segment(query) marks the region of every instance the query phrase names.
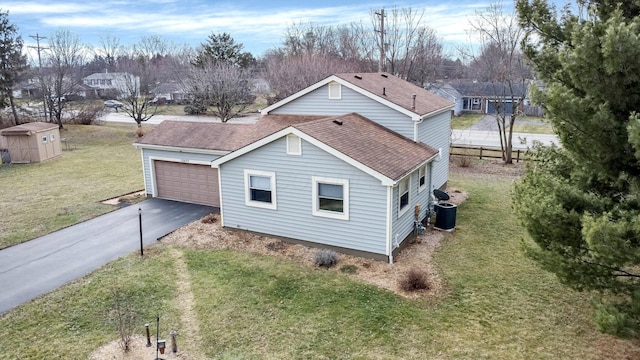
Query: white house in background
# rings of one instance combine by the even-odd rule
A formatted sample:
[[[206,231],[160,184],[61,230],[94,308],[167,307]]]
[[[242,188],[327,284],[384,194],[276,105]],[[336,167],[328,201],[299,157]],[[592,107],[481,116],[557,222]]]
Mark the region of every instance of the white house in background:
[[[89,87],[93,90],[95,97],[101,97],[122,94],[131,94],[133,89],[138,95],[140,92],[140,78],[132,74],[124,72],[117,72],[111,73],[105,72],[103,73],[95,73],[83,78],[83,84]]]
[[[433,189],[447,187],[451,111],[453,103],[387,73],[354,73],[333,75],[263,110],[261,119],[254,125],[204,123],[164,122],[134,144],[141,149],[146,193],[150,196],[207,204],[220,208],[222,226],[271,235],[286,240],[392,262],[394,255],[414,232],[416,225],[426,217]]]

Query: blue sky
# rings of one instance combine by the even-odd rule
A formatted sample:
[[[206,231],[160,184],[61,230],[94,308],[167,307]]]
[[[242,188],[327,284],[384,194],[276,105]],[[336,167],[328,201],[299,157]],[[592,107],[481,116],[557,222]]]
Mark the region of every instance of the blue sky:
[[[331,0],[283,1],[266,1],[246,0],[224,1],[182,0],[152,0],[148,1],[130,0],[105,1],[87,0],[82,1],[70,0],[53,2],[49,0],[25,1],[9,1],[0,4],[0,9],[9,11],[9,20],[17,25],[26,45],[35,45],[35,41],[28,35],[48,36],[57,29],[67,29],[78,35],[83,43],[97,46],[99,36],[109,35],[117,37],[125,45],[137,42],[142,36],[157,35],[171,42],[195,46],[205,41],[209,34],[227,32],[256,56],[260,56],[265,50],[281,45],[284,30],[295,22],[312,22],[318,25],[334,25],[359,21],[370,24],[369,13],[371,9],[402,7],[425,8],[425,23],[432,27],[450,50],[469,42],[468,25],[469,18],[478,10],[486,9],[493,1],[400,1],[392,3],[360,0],[344,1]],[[504,4],[512,10],[512,1],[505,0]]]

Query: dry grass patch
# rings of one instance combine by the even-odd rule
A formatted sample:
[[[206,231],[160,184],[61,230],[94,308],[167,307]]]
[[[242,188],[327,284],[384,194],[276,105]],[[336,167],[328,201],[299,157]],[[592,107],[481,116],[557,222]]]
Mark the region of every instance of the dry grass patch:
[[[434,230],[428,230],[394,258],[394,264],[343,254],[338,254],[336,266],[326,267],[327,271],[341,273],[354,279],[380,287],[409,298],[440,294],[444,292],[444,287],[431,261],[433,255],[443,239],[450,234]],[[284,242],[276,238],[230,228],[223,228],[218,221],[212,220],[218,218],[214,215],[207,215],[200,221],[193,222],[179,229],[168,235],[161,240],[164,244],[200,249],[219,250],[233,250],[285,258],[308,267],[317,267],[316,257],[319,249]],[[405,291],[400,285],[404,276],[410,269],[417,269],[424,273],[429,282],[430,288],[421,292]],[[458,204],[463,203],[467,196],[466,192],[454,188],[448,190],[451,197],[450,202]],[[343,271],[345,267],[352,270]]]

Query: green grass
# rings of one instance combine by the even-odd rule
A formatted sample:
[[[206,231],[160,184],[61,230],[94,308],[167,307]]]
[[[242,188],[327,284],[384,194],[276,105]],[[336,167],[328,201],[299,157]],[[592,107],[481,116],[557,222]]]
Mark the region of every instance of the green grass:
[[[522,241],[530,241],[514,219],[510,205],[511,180],[482,176],[466,175],[451,177],[451,185],[469,192],[469,199],[457,208],[457,230],[446,238],[434,259],[438,272],[445,282],[447,291],[438,297],[410,300],[373,286],[357,282],[340,273],[305,267],[284,259],[237,252],[185,249],[183,258],[189,271],[201,336],[200,350],[210,359],[283,359],[571,359],[637,358],[640,347],[632,341],[613,340],[596,331],[588,296],[568,289],[521,254]],[[112,263],[91,275],[17,308],[0,317],[0,347],[7,358],[84,358],[98,346],[118,338],[116,330],[104,319],[110,308],[108,289],[116,284],[132,294],[141,313],[140,323],[153,321],[155,313],[161,313],[165,325],[175,329],[183,336],[189,336],[189,329],[181,329],[176,308],[177,302],[174,266],[166,248],[158,244],[145,253],[146,259],[141,260],[134,254]],[[44,347],[48,342],[55,346],[53,353]]]
[[[451,121],[451,125],[452,129],[460,130],[465,129],[470,126],[474,124],[481,119],[485,115],[481,114],[465,114],[458,116],[453,116]]]
[[[514,124],[513,132],[522,133],[548,134],[555,134],[555,133],[551,124],[546,123],[541,125],[529,124]]]
[[[99,201],[144,188],[139,151],[132,144],[135,140],[134,127],[66,125],[59,136],[68,139],[71,151],[64,151],[61,157],[41,163],[20,165],[0,165],[0,206],[3,216],[0,217],[0,249],[34,238],[113,210],[115,207],[99,203]]]
[[[4,359],[86,359],[98,347],[119,337],[116,326],[109,319],[114,306],[113,295],[117,288],[126,294],[137,316],[139,324],[136,333],[143,334],[144,323],[151,323],[154,330],[157,314],[161,317],[161,328],[165,337],[170,328],[180,328],[179,317],[175,301],[176,289],[174,282],[175,274],[171,257],[161,249],[156,247],[146,250],[144,260],[133,254],[115,261],[90,275],[86,276],[0,316],[0,346]]]

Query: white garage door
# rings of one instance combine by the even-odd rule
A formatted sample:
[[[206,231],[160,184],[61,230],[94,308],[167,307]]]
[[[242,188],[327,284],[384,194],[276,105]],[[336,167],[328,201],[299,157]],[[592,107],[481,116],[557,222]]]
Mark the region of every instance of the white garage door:
[[[157,192],[157,196],[161,198],[208,205],[219,207],[218,170],[206,165],[189,164],[176,162],[158,161],[154,161]]]

